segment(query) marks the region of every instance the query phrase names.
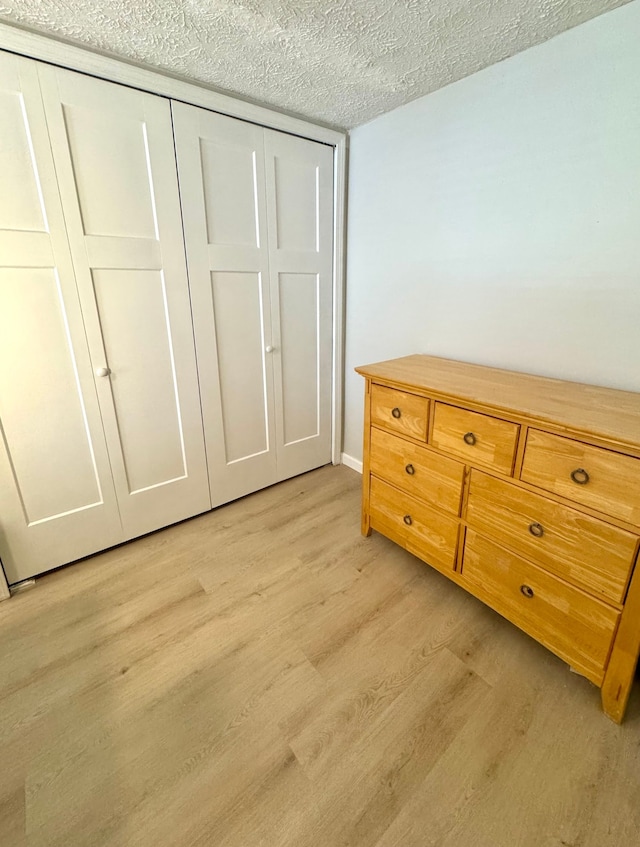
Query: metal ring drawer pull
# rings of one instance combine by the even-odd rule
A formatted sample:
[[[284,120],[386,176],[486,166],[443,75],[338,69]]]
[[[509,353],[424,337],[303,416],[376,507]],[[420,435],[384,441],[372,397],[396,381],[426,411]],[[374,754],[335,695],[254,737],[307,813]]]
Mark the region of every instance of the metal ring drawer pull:
[[[400,408],[396,407],[394,407],[391,413],[393,417],[397,419],[401,417],[401,412]]]
[[[409,475],[414,475],[415,473],[415,469],[413,465],[411,464],[407,464],[405,468],[406,473]]]
[[[534,592],[532,588],[530,586],[526,585],[521,585],[520,588],[521,593],[527,598],[529,598],[529,599],[534,597]]]
[[[544,529],[542,525],[534,522],[530,524],[528,528],[531,535],[538,538],[542,537],[544,533]]]
[[[413,522],[411,516],[409,515],[405,515],[403,518],[404,523],[409,526],[411,526]]]
[[[578,468],[571,472],[571,477],[574,482],[581,485],[585,485],[589,482],[590,478],[588,472],[582,468]]]
[[[476,437],[474,433],[472,432],[468,432],[464,434],[463,439],[465,443],[471,446],[475,445],[476,443]]]

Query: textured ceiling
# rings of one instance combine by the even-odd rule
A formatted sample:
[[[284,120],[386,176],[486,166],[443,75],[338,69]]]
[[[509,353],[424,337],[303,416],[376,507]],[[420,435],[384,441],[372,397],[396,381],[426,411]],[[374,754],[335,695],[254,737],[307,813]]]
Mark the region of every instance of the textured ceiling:
[[[9,0],[0,0],[0,18],[62,37],[229,91],[316,120],[348,129],[501,60],[620,5],[628,0],[387,0]]]

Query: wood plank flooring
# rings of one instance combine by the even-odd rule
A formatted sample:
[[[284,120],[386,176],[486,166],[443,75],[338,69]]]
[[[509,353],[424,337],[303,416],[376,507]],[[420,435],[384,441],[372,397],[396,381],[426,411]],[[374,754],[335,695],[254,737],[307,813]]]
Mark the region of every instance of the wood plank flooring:
[[[326,467],[42,578],[35,588],[0,605],[0,846],[7,847],[391,847],[618,847],[640,843],[640,700],[636,686],[625,723],[618,728],[599,712],[599,692],[540,646],[438,574],[376,533],[367,540],[359,535],[359,476],[350,469]]]

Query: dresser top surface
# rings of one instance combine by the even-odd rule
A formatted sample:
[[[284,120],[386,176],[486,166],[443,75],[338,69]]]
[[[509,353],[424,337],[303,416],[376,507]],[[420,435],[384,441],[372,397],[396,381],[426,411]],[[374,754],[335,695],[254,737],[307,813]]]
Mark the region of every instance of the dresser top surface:
[[[497,412],[515,413],[562,426],[636,448],[640,448],[640,393],[624,391],[527,374],[436,357],[417,354],[356,368],[357,372],[365,377],[407,389],[414,388],[452,398],[458,398],[489,407]]]

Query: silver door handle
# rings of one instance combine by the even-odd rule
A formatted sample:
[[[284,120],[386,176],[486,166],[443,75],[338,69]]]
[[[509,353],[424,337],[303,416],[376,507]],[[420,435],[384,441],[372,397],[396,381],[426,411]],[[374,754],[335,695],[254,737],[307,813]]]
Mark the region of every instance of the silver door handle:
[[[110,368],[106,367],[99,367],[94,370],[97,377],[105,377],[111,374]]]

